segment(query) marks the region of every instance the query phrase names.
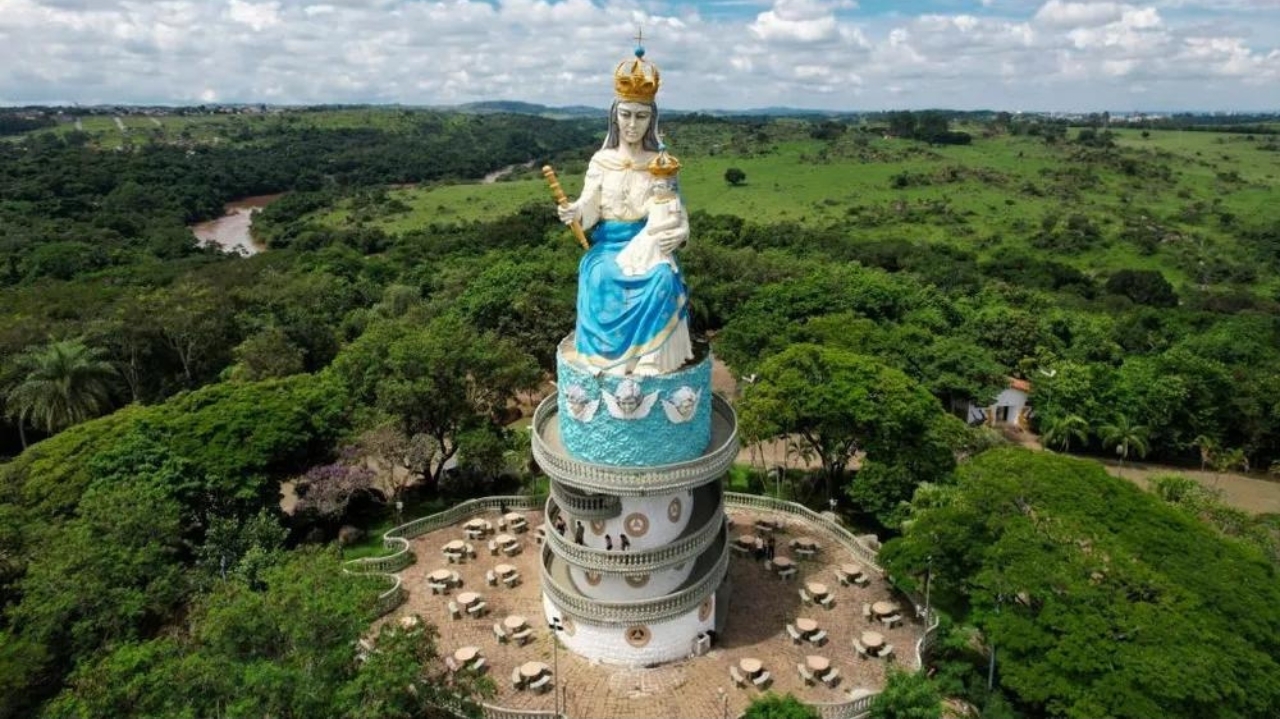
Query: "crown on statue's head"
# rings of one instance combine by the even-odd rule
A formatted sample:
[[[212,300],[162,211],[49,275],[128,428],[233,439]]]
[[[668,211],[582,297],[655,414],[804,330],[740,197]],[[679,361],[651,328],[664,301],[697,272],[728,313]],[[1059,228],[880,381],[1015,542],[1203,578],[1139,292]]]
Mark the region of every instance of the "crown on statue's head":
[[[619,63],[614,73],[615,96],[620,101],[653,103],[660,85],[659,69],[652,63],[644,59],[645,52],[643,46],[636,46],[634,60],[628,59]]]

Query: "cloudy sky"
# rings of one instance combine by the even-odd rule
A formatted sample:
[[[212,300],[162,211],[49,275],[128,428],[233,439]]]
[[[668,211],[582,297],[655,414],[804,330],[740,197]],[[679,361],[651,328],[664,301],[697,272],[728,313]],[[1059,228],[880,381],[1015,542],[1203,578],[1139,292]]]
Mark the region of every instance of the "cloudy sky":
[[[637,26],[642,26],[649,55],[663,70],[662,106],[679,109],[743,109],[776,106],[841,110],[946,108],[1025,110],[1280,110],[1280,0],[829,0],[441,0],[0,0],[0,104],[67,103],[193,104],[203,102],[452,104],[482,100],[517,100],[555,105],[607,105],[612,95],[610,71],[630,51]]]

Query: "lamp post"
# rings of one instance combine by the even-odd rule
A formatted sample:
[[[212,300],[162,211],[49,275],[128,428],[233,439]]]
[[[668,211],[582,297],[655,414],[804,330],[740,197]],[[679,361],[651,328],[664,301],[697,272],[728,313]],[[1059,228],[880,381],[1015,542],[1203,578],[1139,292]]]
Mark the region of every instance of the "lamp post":
[[[927,563],[925,583],[925,601],[924,618],[927,626],[929,620],[931,579],[932,571],[932,555],[927,556]]]
[[[557,718],[562,717],[561,708],[561,699],[564,690],[563,682],[558,670],[558,633],[564,630],[564,626],[558,616],[550,620],[549,625],[553,647],[553,674],[555,678],[556,686],[554,699],[555,707],[555,711]]]

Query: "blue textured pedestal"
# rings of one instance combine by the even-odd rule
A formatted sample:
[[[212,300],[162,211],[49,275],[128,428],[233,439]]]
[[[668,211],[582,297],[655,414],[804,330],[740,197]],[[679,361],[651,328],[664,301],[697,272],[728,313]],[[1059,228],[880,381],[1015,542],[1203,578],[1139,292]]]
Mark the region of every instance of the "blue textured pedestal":
[[[694,459],[705,451],[711,436],[711,357],[708,351],[694,364],[675,372],[653,377],[617,376],[606,374],[593,375],[591,371],[566,359],[562,346],[557,355],[558,391],[558,416],[563,444],[572,455],[584,461],[617,466],[656,466]],[[685,409],[694,393],[698,399],[687,421],[677,422],[671,418],[684,419],[678,409],[683,398]],[[616,410],[610,411],[611,397]]]

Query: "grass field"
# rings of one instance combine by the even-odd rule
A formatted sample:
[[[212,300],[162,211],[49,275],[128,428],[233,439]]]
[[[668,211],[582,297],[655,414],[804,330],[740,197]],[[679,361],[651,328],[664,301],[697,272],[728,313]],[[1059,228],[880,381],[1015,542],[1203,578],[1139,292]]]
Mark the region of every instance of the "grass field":
[[[667,139],[683,163],[681,188],[689,210],[740,216],[764,223],[794,222],[810,227],[837,228],[856,240],[906,239],[948,243],[977,251],[984,258],[1027,247],[1046,220],[1081,214],[1097,226],[1102,239],[1089,247],[1046,251],[1089,274],[1124,268],[1161,270],[1175,284],[1198,281],[1187,271],[1195,252],[1247,263],[1235,234],[1240,227],[1280,221],[1274,188],[1280,173],[1280,154],[1243,135],[1197,132],[1118,130],[1115,150],[1105,153],[1070,143],[1049,146],[1037,137],[975,137],[972,145],[928,147],[920,143],[850,132],[834,142],[811,139],[798,123],[776,122],[749,130],[732,125],[675,126]],[[389,194],[409,206],[409,211],[383,214],[353,211],[348,202],[313,218],[335,227],[363,222],[396,234],[433,223],[465,222],[509,213],[532,201],[553,205],[544,182],[532,171],[514,181],[395,189]],[[1121,240],[1126,216],[1147,219],[1165,236],[1159,248],[1145,252],[1136,244]],[[581,167],[561,169],[561,181],[571,198],[581,189]],[[746,172],[746,183],[732,187],[722,178],[730,166]],[[1262,277],[1258,288],[1266,294],[1280,289],[1275,277]]]

